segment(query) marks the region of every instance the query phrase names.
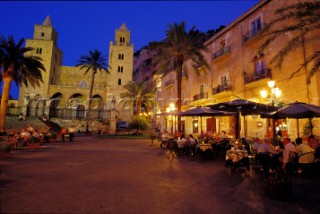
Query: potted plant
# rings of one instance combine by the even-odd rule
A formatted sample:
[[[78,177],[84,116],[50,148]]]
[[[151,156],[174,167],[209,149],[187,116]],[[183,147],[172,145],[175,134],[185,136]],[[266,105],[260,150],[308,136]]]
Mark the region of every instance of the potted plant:
[[[38,137],[32,136],[29,140],[29,149],[36,149],[40,147],[40,138]]]

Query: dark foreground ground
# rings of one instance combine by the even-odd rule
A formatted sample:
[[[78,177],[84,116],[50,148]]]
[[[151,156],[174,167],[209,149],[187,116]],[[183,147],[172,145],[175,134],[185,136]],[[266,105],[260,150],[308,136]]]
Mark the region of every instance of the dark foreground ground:
[[[248,172],[246,176],[231,175],[225,172],[223,160],[199,161],[184,157],[176,158],[170,162],[167,158],[166,151],[150,146],[150,140],[97,139],[92,137],[78,137],[74,143],[60,143],[42,146],[42,148],[34,151],[24,150],[13,151],[8,159],[1,161],[0,182],[0,209],[1,213],[149,213],[211,213],[273,213],[319,213],[320,207],[320,179],[316,176],[293,176],[293,190],[294,200],[289,202],[283,202],[270,199],[265,196],[263,179],[250,176]]]

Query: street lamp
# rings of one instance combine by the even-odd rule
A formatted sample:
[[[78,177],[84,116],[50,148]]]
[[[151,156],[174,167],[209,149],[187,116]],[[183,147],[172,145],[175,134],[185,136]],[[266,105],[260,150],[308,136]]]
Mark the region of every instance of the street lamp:
[[[265,99],[266,100],[271,100],[272,107],[273,106],[275,105],[275,101],[281,96],[281,90],[276,86],[276,82],[274,80],[270,80],[269,82],[268,80],[268,86],[271,92],[269,92],[266,90],[265,89],[260,91],[261,97]],[[275,120],[273,120],[272,125],[272,129],[273,137],[274,141],[276,139]],[[270,123],[268,122],[267,122],[268,124]]]
[[[270,80],[269,82],[268,80],[268,87],[270,88],[271,92],[272,93],[268,93],[267,89],[266,91],[265,89],[260,91],[261,96],[266,100],[271,100],[271,103],[273,107],[275,103],[275,102],[281,95],[281,91],[276,85],[274,80]]]
[[[166,108],[166,112],[170,113],[171,112],[175,111],[176,109],[175,108],[175,104],[174,103],[170,103],[168,108]],[[171,115],[171,134],[173,134],[173,112]]]

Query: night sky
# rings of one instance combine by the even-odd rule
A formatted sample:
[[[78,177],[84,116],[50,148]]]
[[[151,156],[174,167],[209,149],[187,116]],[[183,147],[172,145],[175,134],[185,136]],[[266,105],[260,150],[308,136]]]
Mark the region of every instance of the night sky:
[[[97,49],[101,51],[104,55],[108,54],[110,41],[114,41],[115,29],[116,31],[124,22],[131,33],[131,41],[134,45],[135,52],[152,41],[159,41],[165,38],[165,34],[168,24],[178,23],[185,21],[188,31],[193,25],[200,31],[207,32],[208,30],[217,29],[221,25],[227,25],[244,13],[253,6],[259,2],[259,0],[216,1],[213,0],[209,1],[92,1],[67,1],[63,2],[57,1],[36,1],[32,2],[18,1],[14,2],[6,1],[0,1],[0,33],[6,37],[12,34],[17,42],[21,38],[33,38],[34,24],[42,24],[48,14],[50,15],[52,23],[58,34],[58,47],[64,52],[63,65],[68,66],[74,66],[81,55],[86,55],[89,50]],[[11,94],[14,98],[18,98],[19,93],[15,84],[12,84]]]

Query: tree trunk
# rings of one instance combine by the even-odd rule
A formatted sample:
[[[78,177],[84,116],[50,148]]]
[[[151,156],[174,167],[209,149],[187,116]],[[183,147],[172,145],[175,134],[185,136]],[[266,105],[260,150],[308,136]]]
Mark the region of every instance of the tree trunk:
[[[177,112],[181,112],[181,108],[182,104],[181,100],[182,92],[182,64],[184,63],[180,62],[177,68],[176,74],[177,84],[177,103],[176,101],[177,108]],[[181,116],[178,115],[177,122],[178,128],[178,132],[181,132]]]
[[[141,96],[138,96],[136,106],[137,104],[137,115],[140,115],[141,111]]]
[[[92,100],[92,96],[94,84],[94,80],[96,72],[96,70],[93,70],[92,75],[90,90],[89,97],[88,110],[86,116],[87,123],[86,124],[86,132],[89,132],[89,125],[90,113]]]
[[[7,72],[3,72],[2,76],[3,80],[3,88],[1,102],[0,119],[0,130],[5,129],[6,113],[7,109],[8,101],[10,95],[10,91],[11,83],[13,79],[11,75]]]

